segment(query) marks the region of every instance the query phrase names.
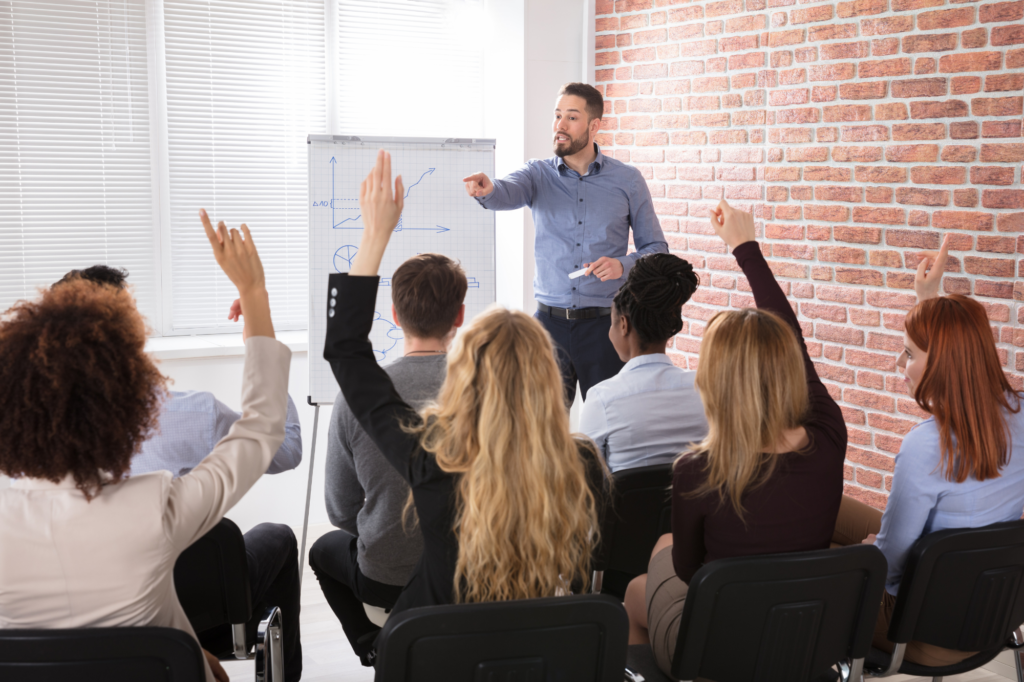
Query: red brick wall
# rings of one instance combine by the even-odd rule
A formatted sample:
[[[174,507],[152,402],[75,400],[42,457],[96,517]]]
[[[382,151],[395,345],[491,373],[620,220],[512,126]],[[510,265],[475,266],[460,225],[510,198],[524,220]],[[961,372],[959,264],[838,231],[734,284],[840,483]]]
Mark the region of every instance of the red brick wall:
[[[1024,66],[1024,0],[1006,2],[942,0],[722,0],[684,3],[672,0],[596,0],[596,80],[606,96],[606,116],[599,142],[609,154],[639,166],[648,181],[671,248],[700,269],[703,285],[684,311],[686,325],[671,350],[680,365],[694,367],[705,322],[720,309],[753,305],[748,286],[708,223],[708,210],[722,198],[756,214],[766,256],[797,309],[817,369],[846,415],[850,439],[846,471],[848,493],[883,507],[901,438],[924,414],[907,394],[894,362],[902,344],[902,319],[915,300],[912,285],[920,250],[937,248],[945,231],[956,234],[944,291],[971,294],[987,306],[1001,357],[1015,387],[1024,388],[1024,204],[1021,185]]]

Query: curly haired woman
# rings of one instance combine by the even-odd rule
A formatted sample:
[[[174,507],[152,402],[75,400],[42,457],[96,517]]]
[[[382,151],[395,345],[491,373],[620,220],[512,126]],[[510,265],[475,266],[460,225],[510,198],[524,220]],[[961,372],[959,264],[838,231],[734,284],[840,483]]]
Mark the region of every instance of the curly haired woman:
[[[200,214],[217,262],[239,291],[247,335],[242,391],[243,415],[201,464],[177,480],[165,471],[126,478],[131,459],[154,426],[165,391],[165,380],[145,352],[146,326],[127,290],[78,278],[52,288],[35,301],[19,301],[0,321],[0,472],[16,480],[0,496],[0,628],[69,628],[149,625],[175,627],[195,636],[174,592],[173,569],[178,555],[217,523],[267,469],[284,436],[290,351],[275,339],[262,266],[247,226],[241,225],[244,236],[220,223],[215,232],[204,210]],[[228,680],[216,660],[207,654],[206,680]]]

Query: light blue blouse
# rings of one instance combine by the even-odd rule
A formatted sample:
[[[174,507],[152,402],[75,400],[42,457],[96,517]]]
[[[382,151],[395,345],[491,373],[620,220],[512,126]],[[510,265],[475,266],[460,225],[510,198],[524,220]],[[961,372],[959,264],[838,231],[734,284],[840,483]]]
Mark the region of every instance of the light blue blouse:
[[[694,385],[695,372],[677,368],[665,353],[641,355],[632,359],[615,375],[591,388],[581,413],[580,430],[594,440],[613,472],[622,469],[672,462],[676,456],[707,436],[708,426],[701,399]]]
[[[1024,408],[1018,414],[1007,414],[1012,440],[1009,463],[1001,471],[1000,477],[980,482],[971,477],[962,483],[949,482],[940,468],[941,451],[939,431],[933,417],[916,426],[905,438],[896,459],[892,488],[876,542],[888,561],[887,591],[896,596],[910,548],[918,538],[929,533],[950,528],[974,528],[1020,519],[1024,510]]]

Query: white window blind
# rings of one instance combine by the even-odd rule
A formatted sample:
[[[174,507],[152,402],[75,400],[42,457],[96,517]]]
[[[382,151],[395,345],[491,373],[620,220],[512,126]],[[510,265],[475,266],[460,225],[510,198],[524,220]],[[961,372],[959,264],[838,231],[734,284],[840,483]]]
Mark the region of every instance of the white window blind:
[[[140,309],[154,324],[158,298],[152,208],[145,11],[144,0],[7,0],[0,3],[0,313],[19,299],[35,297],[37,287],[51,284],[69,270],[101,263],[128,269]]]
[[[236,291],[216,265],[198,219],[198,208],[205,207],[214,221],[223,220],[232,228],[245,221],[253,233],[264,265],[275,324],[279,329],[305,329],[307,322],[307,134],[326,132],[326,113],[324,0],[164,0],[171,234],[169,261],[164,261],[170,281],[171,333],[240,330],[225,318]]]
[[[338,0],[336,103],[340,133],[362,135],[457,137],[481,136],[483,131],[483,36],[487,34],[483,0]]]

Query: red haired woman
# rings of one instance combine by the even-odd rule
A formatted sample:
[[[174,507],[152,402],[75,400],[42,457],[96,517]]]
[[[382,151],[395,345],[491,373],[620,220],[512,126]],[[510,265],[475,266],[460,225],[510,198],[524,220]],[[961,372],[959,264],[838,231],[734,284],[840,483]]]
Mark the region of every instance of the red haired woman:
[[[875,646],[891,652],[892,644],[885,638],[909,549],[920,536],[943,529],[980,527],[1021,518],[1024,501],[1024,413],[1021,409],[1021,394],[1011,388],[1001,366],[984,306],[962,295],[937,296],[948,250],[948,235],[939,252],[925,254],[914,282],[919,302],[905,317],[905,348],[897,362],[911,395],[921,408],[932,415],[906,435],[896,458],[891,494],[884,514],[844,496],[834,540],[840,544],[874,542],[885,555],[889,565],[887,583],[875,635]],[[971,653],[948,650],[912,641],[906,650],[905,660],[931,666],[948,665],[967,658]]]

